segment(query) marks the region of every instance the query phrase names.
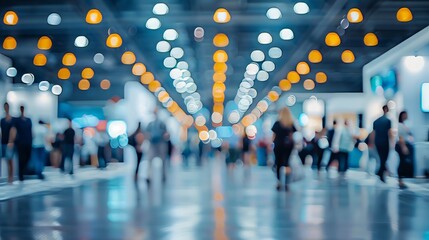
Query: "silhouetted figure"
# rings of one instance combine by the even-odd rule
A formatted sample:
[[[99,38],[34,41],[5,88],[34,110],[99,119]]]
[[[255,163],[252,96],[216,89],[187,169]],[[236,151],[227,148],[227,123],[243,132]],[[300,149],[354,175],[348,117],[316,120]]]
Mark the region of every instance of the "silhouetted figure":
[[[326,171],[329,171],[329,168],[333,161],[338,160],[338,153],[332,150],[333,144],[332,146],[334,136],[337,129],[337,122],[335,119],[333,122],[333,126],[332,128],[328,130],[327,134],[327,138],[329,146],[331,153],[329,160],[326,166]]]
[[[408,118],[408,113],[404,111],[399,114],[398,135],[398,140],[396,144],[395,149],[399,156],[398,177],[399,178],[398,182],[400,188],[407,188],[403,181],[403,177],[414,177],[414,151],[413,142],[414,140],[410,130],[405,123]]]
[[[161,158],[162,162],[162,177],[163,183],[166,179],[166,166],[167,168],[166,160],[168,147],[167,144],[169,137],[165,123],[159,119],[158,113],[158,109],[156,107],[154,110],[155,119],[148,124],[147,130],[148,138],[150,142],[150,149],[148,161],[148,171],[146,180],[149,185],[152,175],[152,162],[155,157]]]
[[[348,170],[349,164],[349,156],[350,152],[354,149],[355,142],[355,138],[349,124],[348,120],[345,120],[343,128],[338,130],[334,136],[333,143],[333,151],[338,153],[338,172],[343,175]]]
[[[74,148],[75,142],[75,131],[72,126],[72,122],[69,118],[68,123],[68,128],[64,131],[63,135],[62,148],[62,159],[60,167],[61,172],[64,173],[65,171],[65,162],[68,161],[69,163],[70,168],[69,173],[71,176],[74,172],[73,171],[74,166],[73,165]]]
[[[242,137],[241,151],[242,159],[244,166],[250,166],[251,146],[251,141],[245,132]]]
[[[8,182],[11,183],[13,182],[13,155],[14,151],[13,142],[10,142],[10,133],[14,123],[14,118],[10,115],[9,110],[9,104],[5,102],[4,107],[5,117],[1,119],[1,125],[0,123],[1,133],[1,158],[5,160],[6,160],[7,164],[8,172]]]
[[[133,147],[136,153],[137,161],[135,172],[135,180],[139,179],[138,178],[138,174],[141,161],[143,156],[143,152],[142,147],[144,141],[144,137],[143,132],[141,127],[141,123],[139,121],[137,129],[135,131],[129,138],[129,145]]]
[[[19,168],[18,170],[19,180],[22,181],[24,180],[24,175],[27,169],[27,167],[31,157],[33,136],[32,133],[32,122],[30,118],[25,117],[25,107],[20,105],[20,117],[15,119],[14,124],[14,128],[15,134],[14,139],[16,147],[18,154]],[[39,179],[43,179],[44,177],[40,172],[38,175]]]
[[[386,164],[388,157],[392,136],[391,129],[391,121],[387,118],[387,114],[389,110],[388,106],[386,104],[383,108],[383,114],[381,117],[374,121],[373,126],[373,130],[372,137],[374,138],[374,142],[380,159],[380,167],[377,174],[382,182],[385,182],[384,174],[386,170]]]
[[[35,170],[38,175],[42,174],[43,170],[45,166],[46,158],[46,146],[48,133],[48,129],[43,121],[39,121],[33,128],[33,138],[34,136],[33,142],[32,157],[32,161],[34,165]]]
[[[279,115],[278,121],[275,122],[272,128],[273,134],[274,150],[275,158],[277,182],[277,190],[280,190],[281,186],[281,180],[280,171],[281,167],[286,167],[286,176],[285,185],[287,191],[288,189],[289,177],[291,173],[291,169],[289,165],[290,156],[294,147],[294,143],[293,134],[296,130],[294,124],[294,120],[290,111],[289,108],[286,107],[280,110]]]

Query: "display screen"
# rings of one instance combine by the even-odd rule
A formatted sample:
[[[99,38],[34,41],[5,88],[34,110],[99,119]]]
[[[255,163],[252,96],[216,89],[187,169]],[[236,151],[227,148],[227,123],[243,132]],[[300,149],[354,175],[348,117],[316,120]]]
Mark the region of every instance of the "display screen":
[[[429,112],[429,83],[423,83],[421,89],[421,108],[423,112]]]

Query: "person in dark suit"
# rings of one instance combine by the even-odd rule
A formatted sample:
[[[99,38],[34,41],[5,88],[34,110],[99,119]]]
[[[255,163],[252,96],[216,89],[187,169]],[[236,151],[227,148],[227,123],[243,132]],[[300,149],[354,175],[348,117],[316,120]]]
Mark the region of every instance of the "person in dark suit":
[[[332,148],[332,144],[336,129],[337,129],[337,122],[335,119],[333,122],[333,126],[332,128],[328,130],[327,134],[327,138],[329,145],[329,146],[331,153],[330,158],[327,165],[326,164],[326,169],[328,172],[330,165],[331,165],[333,161],[338,159],[338,152],[333,151]]]

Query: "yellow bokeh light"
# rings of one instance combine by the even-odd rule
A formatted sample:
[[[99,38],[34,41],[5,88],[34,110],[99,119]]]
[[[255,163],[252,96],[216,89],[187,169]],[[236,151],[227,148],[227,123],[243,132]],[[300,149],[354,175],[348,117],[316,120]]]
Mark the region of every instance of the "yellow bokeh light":
[[[327,34],[325,38],[325,42],[327,46],[334,47],[339,46],[341,44],[341,40],[338,34],[334,32],[331,32]]]
[[[164,89],[163,91],[159,92],[158,96],[158,100],[163,103],[166,103],[164,102],[168,101],[169,97],[170,97],[168,93],[168,91],[167,93]]]
[[[74,54],[72,53],[66,53],[63,57],[62,61],[63,65],[68,66],[72,66],[76,64],[76,58]]]
[[[101,81],[100,84],[100,88],[104,90],[108,90],[110,88],[111,84],[109,80],[107,79],[105,79]]]
[[[275,91],[270,91],[267,96],[270,101],[272,102],[276,102],[279,98],[279,94]]]
[[[210,137],[208,131],[200,131],[199,133],[199,137],[201,141],[207,141],[209,138]]]
[[[248,115],[245,116],[245,118],[244,116],[241,122],[244,127],[247,127],[254,123],[255,119],[254,118],[255,116],[251,114]]]
[[[120,35],[115,33],[109,35],[106,41],[106,45],[111,48],[119,48],[122,44],[122,39]]]
[[[4,16],[4,20],[3,18],[5,24],[8,25],[15,25],[17,24],[19,19],[17,15],[14,11],[7,11]]]
[[[179,108],[178,104],[174,101],[173,102],[167,109],[169,112],[173,113],[179,110]]]
[[[292,86],[290,81],[286,79],[284,79],[279,82],[279,86],[282,91],[288,91],[290,90]]]
[[[149,91],[154,92],[159,88],[161,87],[161,85],[159,81],[155,80],[151,82],[150,82],[148,86]]]
[[[287,79],[292,83],[298,83],[300,80],[300,75],[295,71],[290,71],[287,75]]]
[[[378,40],[377,36],[373,33],[367,33],[364,38],[364,43],[365,45],[370,47],[377,46],[378,44]]]
[[[316,82],[322,84],[327,82],[327,75],[323,72],[318,72],[317,74],[316,72],[316,76],[315,78]]]
[[[310,52],[308,56],[308,60],[312,63],[320,63],[323,59],[323,57],[320,51],[318,50],[314,50],[310,51]]]
[[[219,73],[225,73],[227,71],[228,67],[226,63],[224,63],[216,62],[213,67],[214,72]]]
[[[94,71],[90,68],[85,68],[83,69],[81,74],[82,78],[86,79],[90,79],[93,78],[94,74]]]
[[[133,74],[137,76],[141,76],[142,75],[146,72],[146,68],[144,64],[140,63],[136,63],[133,65],[132,72]]]
[[[101,12],[97,9],[93,9],[89,10],[86,16],[86,22],[90,24],[99,24],[102,20],[102,16]]]
[[[141,75],[141,83],[144,84],[150,84],[153,80],[154,82],[154,75],[150,72],[145,72],[145,73]]]
[[[229,42],[228,36],[226,34],[220,33],[216,35],[213,39],[213,45],[217,47],[224,47],[228,46]]]
[[[353,8],[351,9],[350,9],[347,15],[347,18],[350,23],[359,23],[363,21],[363,15],[359,8]]]
[[[228,61],[228,54],[223,50],[217,50],[213,55],[213,61],[216,63],[224,63]]]
[[[343,52],[341,56],[343,62],[346,63],[352,63],[356,60],[355,59],[354,53],[350,50],[347,50],[343,51]]]
[[[217,112],[222,114],[224,110],[224,105],[221,103],[215,103],[213,106],[213,112]]]
[[[88,90],[90,87],[90,81],[86,79],[81,79],[78,84],[78,88],[83,91]]]
[[[61,68],[58,72],[57,77],[58,75],[58,78],[62,80],[66,80],[69,79],[71,74],[69,69],[65,68]]]
[[[36,66],[45,66],[47,62],[47,57],[43,54],[36,54],[33,60],[33,64]]]
[[[399,9],[396,15],[398,21],[401,22],[409,22],[413,20],[413,15],[410,9],[405,7]]]
[[[52,42],[50,38],[46,36],[43,36],[39,38],[38,43],[37,45],[40,50],[49,50],[52,46]]]
[[[16,48],[17,47],[17,43],[14,37],[13,37],[10,36],[5,38],[3,44],[3,48],[6,50],[12,50]]]
[[[134,64],[136,60],[136,57],[134,53],[130,51],[125,51],[127,52],[124,52],[121,58],[121,62],[124,64],[129,65]]]
[[[303,84],[304,88],[304,89],[309,90],[313,90],[315,88],[315,84],[313,80],[311,79],[306,79]]]
[[[223,73],[218,72],[214,73],[213,77],[213,81],[215,82],[219,82],[222,83],[226,81],[226,75]]]
[[[229,22],[231,18],[230,14],[227,9],[223,8],[220,8],[216,10],[213,16],[213,20],[217,23],[227,23]]]
[[[300,62],[297,64],[296,71],[301,75],[305,75],[309,73],[310,72],[310,68],[308,64],[309,63],[304,62]]]

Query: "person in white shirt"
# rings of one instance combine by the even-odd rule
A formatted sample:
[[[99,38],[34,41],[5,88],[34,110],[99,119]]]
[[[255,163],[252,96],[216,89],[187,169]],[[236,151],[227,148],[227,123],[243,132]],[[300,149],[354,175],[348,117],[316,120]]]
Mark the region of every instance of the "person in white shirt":
[[[398,135],[398,139],[396,144],[395,149],[399,156],[400,161],[398,168],[398,183],[400,188],[403,189],[407,188],[402,179],[405,177],[413,177],[414,173],[413,169],[414,155],[413,142],[413,138],[410,130],[405,123],[408,118],[408,115],[406,111],[404,111],[399,114]]]
[[[338,157],[339,165],[338,170],[341,175],[344,175],[348,168],[349,154],[354,148],[356,138],[352,130],[348,121],[349,120],[345,120],[344,125],[344,127],[335,132],[334,138],[333,141],[333,153],[337,153]]]
[[[39,121],[33,128],[33,132],[32,153],[34,167],[36,172],[39,177],[39,178],[44,179],[44,177],[42,173],[45,165],[46,159],[46,145],[48,141],[48,129],[46,125],[43,121]]]

